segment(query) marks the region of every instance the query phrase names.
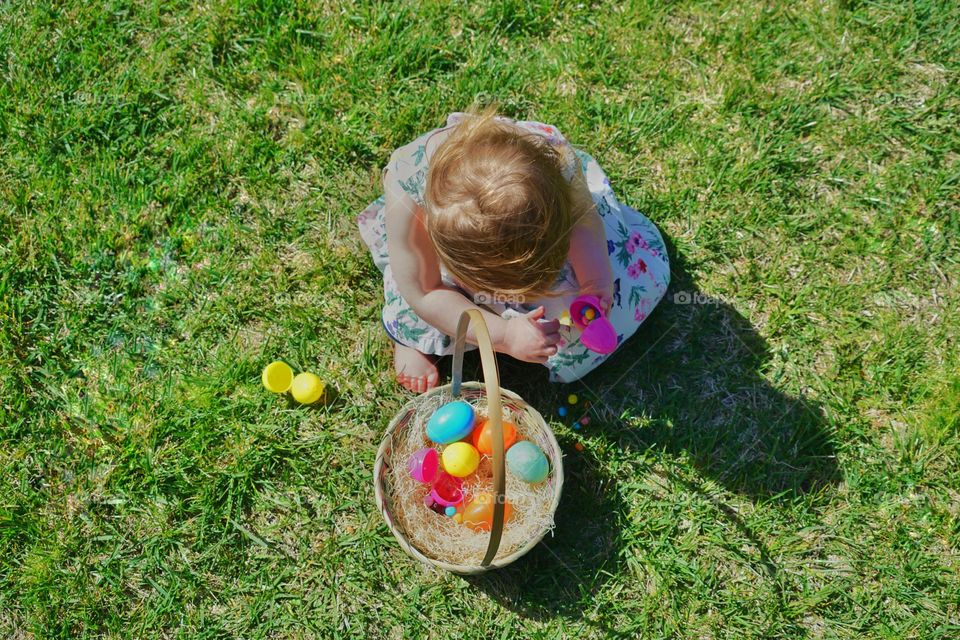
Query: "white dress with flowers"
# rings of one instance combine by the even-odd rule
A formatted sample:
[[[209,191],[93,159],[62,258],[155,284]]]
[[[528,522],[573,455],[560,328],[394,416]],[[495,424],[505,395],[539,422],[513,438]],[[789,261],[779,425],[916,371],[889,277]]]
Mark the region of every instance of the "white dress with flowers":
[[[606,232],[608,254],[615,280],[614,301],[609,318],[618,334],[618,347],[637,330],[665,294],[670,280],[669,261],[660,232],[646,217],[616,199],[606,175],[592,156],[571,146],[555,127],[536,122],[507,120],[518,126],[546,137],[571,163],[579,162]],[[383,195],[371,203],[358,217],[360,233],[383,277],[385,302],[382,317],[385,330],[393,340],[428,354],[447,355],[452,352],[452,338],[420,319],[399,293],[392,275],[387,247]],[[461,119],[464,114],[454,113],[449,116],[446,127],[429,132],[395,151],[384,170],[396,186],[422,206],[429,161],[435,146],[429,143],[434,136],[441,135]],[[546,362],[551,381],[572,382],[587,374],[610,356],[597,354],[585,348],[579,340],[579,331],[573,327],[560,327],[563,340],[557,354]],[[505,317],[515,316],[544,305],[546,319],[558,318],[580,292],[572,267],[568,262],[562,270],[554,287],[554,296],[541,300],[531,300],[521,304],[502,304],[491,302],[484,306]],[[445,270],[441,269],[444,282],[452,287],[458,286]],[[572,178],[576,166],[571,164],[564,172],[568,180]]]

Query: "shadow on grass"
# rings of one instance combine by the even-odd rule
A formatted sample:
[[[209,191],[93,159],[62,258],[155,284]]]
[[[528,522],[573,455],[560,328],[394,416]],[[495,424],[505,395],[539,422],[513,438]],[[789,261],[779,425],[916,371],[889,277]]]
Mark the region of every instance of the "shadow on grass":
[[[554,531],[526,555],[507,567],[481,575],[464,577],[466,581],[506,607],[526,617],[537,618],[552,617],[558,613],[579,616],[581,607],[610,575],[616,575],[620,569],[622,541],[619,536],[628,528],[619,520],[627,509],[620,503],[621,497],[614,481],[599,470],[596,460],[584,455],[564,457],[565,481],[562,498],[556,514]],[[566,451],[573,447],[568,443],[560,443]]]
[[[840,481],[832,435],[821,405],[809,397],[782,392],[767,379],[778,376],[778,367],[764,338],[731,304],[702,294],[689,275],[682,256],[670,247],[673,258],[671,290],[652,316],[616,354],[583,380],[569,385],[549,385],[542,368],[500,357],[503,382],[546,414],[556,415],[556,408],[571,391],[591,400],[591,423],[581,431],[585,438],[604,437],[626,450],[657,450],[672,455],[686,454],[703,477],[715,480],[729,491],[759,499],[789,500]]]
[[[546,383],[544,368],[499,357],[504,385],[550,416],[571,391],[591,400],[591,423],[580,431],[586,442],[597,437],[627,450],[688,459],[703,479],[711,479],[728,490],[752,499],[776,502],[814,494],[840,480],[831,433],[821,406],[813,399],[780,391],[767,379],[775,376],[773,357],[765,340],[731,304],[702,295],[689,275],[682,257],[670,246],[673,262],[672,287],[656,312],[617,354],[581,382],[563,386]],[[630,516],[613,478],[606,477],[588,452],[564,457],[568,476],[558,514],[556,534],[509,568],[468,580],[503,604],[527,616],[576,615],[606,578],[620,572],[621,537]],[[696,484],[671,476],[668,481],[707,500],[760,550],[758,569],[772,579],[779,573],[762,542],[730,507]],[[466,379],[479,379],[480,366],[471,359]],[[569,455],[572,443],[561,442]]]

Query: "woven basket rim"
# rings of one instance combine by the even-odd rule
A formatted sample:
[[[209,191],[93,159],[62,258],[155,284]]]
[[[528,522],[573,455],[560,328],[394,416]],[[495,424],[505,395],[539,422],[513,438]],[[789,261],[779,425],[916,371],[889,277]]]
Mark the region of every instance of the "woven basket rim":
[[[393,435],[400,422],[413,410],[418,398],[414,398],[407,402],[391,420],[382,438],[378,449],[373,472],[374,478],[374,490],[377,506],[394,536],[407,554],[417,560],[453,573],[468,575],[481,573],[509,565],[527,553],[540,542],[551,528],[545,527],[522,547],[504,558],[496,558],[488,566],[476,565],[458,565],[428,557],[412,544],[394,523],[383,488],[383,468],[391,454],[386,453],[392,444]],[[564,480],[563,461],[563,453],[552,430],[541,414],[517,394],[505,388],[500,387],[502,396],[522,405],[541,426],[552,453],[554,489],[550,510],[551,515],[555,515],[561,497]],[[418,396],[422,398],[449,393],[454,385],[446,384],[435,388]],[[485,398],[487,390],[482,382],[462,382],[461,389],[478,389]]]

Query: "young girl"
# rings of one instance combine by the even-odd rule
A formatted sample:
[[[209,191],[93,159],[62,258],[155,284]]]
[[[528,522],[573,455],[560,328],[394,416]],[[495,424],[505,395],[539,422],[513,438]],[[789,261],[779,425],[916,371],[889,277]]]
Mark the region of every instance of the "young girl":
[[[568,382],[579,379],[610,356],[592,353],[579,342],[579,331],[559,321],[572,300],[583,293],[597,295],[618,334],[618,345],[631,336],[665,294],[669,280],[669,264],[660,233],[647,218],[616,200],[604,172],[590,155],[572,147],[554,127],[536,122],[510,120],[489,110],[481,113],[453,113],[444,127],[429,132],[394,152],[382,173],[385,193],[358,216],[360,232],[384,278],[383,325],[395,344],[395,368],[400,384],[418,393],[438,385],[436,357],[452,353],[452,338],[462,310],[479,307],[488,325],[496,350],[521,360],[545,364],[553,381]]]

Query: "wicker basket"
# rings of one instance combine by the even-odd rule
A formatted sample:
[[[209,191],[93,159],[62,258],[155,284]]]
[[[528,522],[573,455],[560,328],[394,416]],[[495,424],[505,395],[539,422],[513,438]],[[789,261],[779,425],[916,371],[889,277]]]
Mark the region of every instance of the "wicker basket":
[[[412,400],[391,421],[379,447],[374,469],[375,498],[387,524],[405,552],[412,557],[427,564],[458,574],[478,574],[496,568],[504,567],[521,557],[540,542],[550,528],[546,526],[534,533],[522,547],[506,556],[497,556],[504,525],[505,458],[503,448],[501,416],[503,407],[507,408],[522,433],[541,447],[550,462],[551,473],[547,480],[552,488],[551,517],[555,512],[560,498],[563,482],[562,454],[554,435],[539,412],[527,404],[518,395],[500,387],[495,355],[485,322],[479,311],[471,309],[464,312],[459,321],[455,343],[451,384],[432,389],[426,396],[447,394],[453,399],[462,399],[469,402],[486,396],[493,443],[492,466],[495,503],[489,543],[483,560],[477,565],[455,564],[425,555],[408,540],[400,523],[392,516],[391,505],[385,486],[389,480],[394,442],[408,427],[417,407]],[[474,382],[462,383],[462,370],[467,330],[472,320],[480,352],[485,384]],[[396,461],[405,466],[406,461]]]

